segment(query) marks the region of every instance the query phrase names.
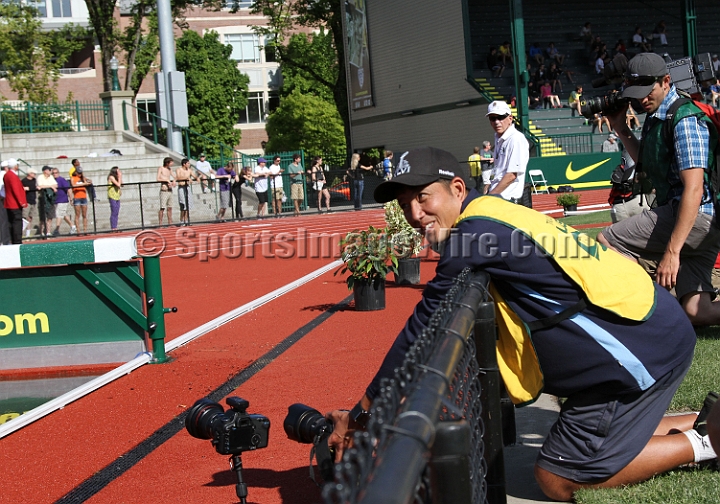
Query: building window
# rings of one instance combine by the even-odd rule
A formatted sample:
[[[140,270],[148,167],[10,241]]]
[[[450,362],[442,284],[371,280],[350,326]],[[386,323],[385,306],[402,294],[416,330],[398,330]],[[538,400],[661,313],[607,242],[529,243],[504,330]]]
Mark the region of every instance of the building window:
[[[250,92],[248,95],[248,104],[245,110],[240,113],[239,122],[241,124],[264,123],[265,110],[263,92]]]
[[[137,99],[136,102],[138,124],[142,127],[152,126],[153,118],[152,114],[157,115],[156,99]],[[158,121],[157,128],[161,127],[158,118],[154,119]]]
[[[225,8],[231,9],[236,6],[241,9],[250,9],[254,3],[253,1],[237,0],[225,0]]]
[[[38,17],[42,18],[47,17],[47,11],[46,0],[38,0],[34,2],[29,2],[29,5],[36,8],[38,11]]]
[[[53,16],[55,18],[68,17],[72,17],[71,0],[52,0],[52,4]]]
[[[238,61],[240,63],[260,63],[259,43],[259,39],[257,35],[253,34],[227,34],[225,37],[225,44],[231,45],[232,49],[231,59]]]
[[[269,92],[268,101],[268,111],[271,112],[275,111],[279,106],[280,102],[280,98],[278,92]]]

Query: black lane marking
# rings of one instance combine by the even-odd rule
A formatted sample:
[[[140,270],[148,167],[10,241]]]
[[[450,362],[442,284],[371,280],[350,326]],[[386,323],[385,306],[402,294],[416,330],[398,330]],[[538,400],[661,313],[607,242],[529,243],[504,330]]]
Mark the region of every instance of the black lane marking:
[[[123,454],[55,502],[55,504],[69,504],[82,503],[91,498],[184,428],[187,411],[173,419],[157,430],[131,450]],[[335,313],[348,306],[352,295],[331,307],[326,311],[287,337],[271,350],[265,354],[206,396],[207,399],[217,402],[241,385],[273,361],[311,331],[317,327]]]

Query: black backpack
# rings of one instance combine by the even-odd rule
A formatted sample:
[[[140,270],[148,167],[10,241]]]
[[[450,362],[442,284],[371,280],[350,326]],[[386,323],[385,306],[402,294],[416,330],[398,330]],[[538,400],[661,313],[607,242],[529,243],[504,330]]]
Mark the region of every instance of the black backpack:
[[[615,189],[623,194],[633,193],[634,189],[635,168],[633,167],[626,169],[624,164],[620,163],[614,170],[611,175],[611,182],[614,188]]]

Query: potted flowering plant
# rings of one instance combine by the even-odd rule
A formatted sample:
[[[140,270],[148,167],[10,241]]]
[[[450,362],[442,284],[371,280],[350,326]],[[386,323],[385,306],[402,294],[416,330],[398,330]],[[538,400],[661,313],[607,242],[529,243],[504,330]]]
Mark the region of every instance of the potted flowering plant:
[[[392,200],[384,205],[385,215],[386,231],[390,238],[394,253],[399,261],[394,281],[398,284],[420,284],[420,259],[418,255],[423,248],[423,236],[408,223],[397,200]]]
[[[370,227],[366,230],[355,230],[348,233],[340,242],[341,260],[345,263],[334,273],[349,274],[346,279],[349,290],[353,290],[355,301],[355,310],[364,311],[380,310],[385,308],[385,278],[389,272],[397,273],[397,258],[393,251],[393,247],[385,229]]]
[[[557,204],[564,207],[565,214],[569,211],[577,211],[577,205],[580,199],[580,195],[576,194],[572,192],[560,193],[556,198]]]

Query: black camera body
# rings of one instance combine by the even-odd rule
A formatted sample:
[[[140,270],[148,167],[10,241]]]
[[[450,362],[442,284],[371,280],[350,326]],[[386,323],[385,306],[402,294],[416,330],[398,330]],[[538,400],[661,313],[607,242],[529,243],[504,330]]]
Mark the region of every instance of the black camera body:
[[[687,57],[673,61],[667,53],[663,55],[672,81],[678,91],[693,95],[702,94],[701,83],[715,79],[712,61],[709,53],[699,54],[691,58]],[[606,115],[610,115],[620,110],[630,99],[620,97],[620,93],[614,91],[604,96],[582,99],[580,113],[590,120],[597,112]],[[599,87],[611,83],[616,83],[624,75],[620,73],[621,65],[615,65],[611,67],[606,66],[606,74],[611,73],[599,81],[593,81],[593,87]],[[633,107],[637,111],[641,111],[643,107]],[[627,68],[627,61],[624,66]]]
[[[212,444],[218,453],[224,455],[238,455],[244,452],[267,447],[269,438],[270,420],[265,416],[258,414],[248,414],[246,411],[249,405],[249,401],[236,397],[230,397],[225,400],[230,408],[224,412],[221,405],[207,399],[200,399],[191,407],[185,420],[186,429],[191,436],[201,439],[212,439]]]

